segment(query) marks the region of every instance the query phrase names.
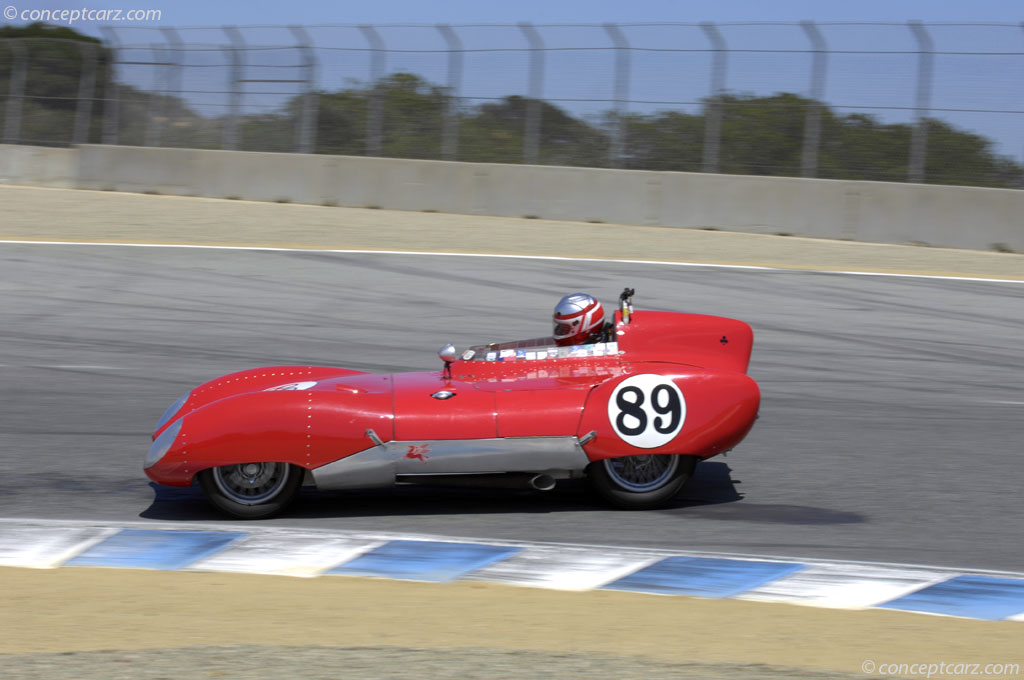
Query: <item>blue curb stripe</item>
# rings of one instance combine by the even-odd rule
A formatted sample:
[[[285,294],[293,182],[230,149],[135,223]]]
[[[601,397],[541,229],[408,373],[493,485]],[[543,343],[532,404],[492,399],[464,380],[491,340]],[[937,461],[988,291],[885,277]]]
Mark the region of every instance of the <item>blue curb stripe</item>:
[[[329,570],[328,574],[383,577],[412,580],[443,582],[456,580],[468,573],[520,552],[522,548],[479,544],[402,540],[394,540],[350,561]]]
[[[882,608],[947,615],[987,620],[999,620],[1024,612],[1024,580],[973,575],[962,575],[925,588],[900,598],[878,606]]]
[[[199,531],[173,531],[124,529],[94,546],[67,562],[66,566],[139,568],[166,570],[182,569],[199,560],[220,551],[233,541],[248,534],[243,532]]]
[[[620,579],[604,586],[603,589],[662,594],[687,595],[711,598],[721,598],[730,597],[765,584],[805,568],[805,564],[696,557],[669,557]]]

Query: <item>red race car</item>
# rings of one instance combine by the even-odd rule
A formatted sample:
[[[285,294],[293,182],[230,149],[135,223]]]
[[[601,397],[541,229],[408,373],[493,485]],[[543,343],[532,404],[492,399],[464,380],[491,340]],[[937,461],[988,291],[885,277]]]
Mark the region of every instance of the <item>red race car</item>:
[[[144,470],[155,483],[188,487],[196,478],[212,505],[234,517],[256,519],[279,513],[296,497],[304,481],[322,489],[362,489],[403,484],[463,484],[552,489],[557,480],[586,477],[598,494],[614,506],[629,509],[655,508],[671,502],[692,474],[697,461],[731,450],[746,436],[757,416],[760,398],[758,385],[746,374],[753,341],[752,329],[742,321],[712,316],[654,311],[632,311],[632,289],[625,290],[612,322],[606,323],[586,344],[560,345],[554,338],[479,346],[458,355],[451,344],[442,349],[443,371],[385,374],[312,366],[278,366],[237,372],[203,384],[177,400],[159,420]]]

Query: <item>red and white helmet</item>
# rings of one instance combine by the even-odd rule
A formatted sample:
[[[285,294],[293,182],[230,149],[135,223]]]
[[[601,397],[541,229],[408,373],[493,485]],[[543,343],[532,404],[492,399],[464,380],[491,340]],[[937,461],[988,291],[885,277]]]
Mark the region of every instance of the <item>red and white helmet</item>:
[[[553,318],[554,322],[554,339],[559,346],[583,344],[594,341],[604,326],[604,311],[601,303],[589,294],[581,293],[575,293],[563,297],[555,307]]]

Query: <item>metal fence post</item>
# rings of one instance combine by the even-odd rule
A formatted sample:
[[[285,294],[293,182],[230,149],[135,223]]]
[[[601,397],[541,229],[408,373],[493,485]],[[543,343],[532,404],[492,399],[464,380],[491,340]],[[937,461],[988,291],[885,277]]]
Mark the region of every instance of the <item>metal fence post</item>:
[[[450,25],[439,23],[436,27],[446,42],[448,47],[447,105],[444,116],[442,139],[442,159],[451,161],[456,160],[458,153],[459,93],[461,88],[462,72],[463,46],[457,34]]]
[[[367,120],[366,147],[367,156],[380,156],[382,152],[383,108],[383,97],[380,89],[385,70],[386,47],[378,32],[371,25],[363,25],[358,27],[370,45],[371,56],[370,67],[370,84]]]
[[[243,96],[243,85],[245,65],[245,54],[246,44],[242,33],[234,26],[222,26],[221,29],[232,45],[224,48],[229,50],[230,57],[228,114],[222,130],[222,149],[229,150],[237,150],[240,142],[239,128]]]
[[[705,131],[702,172],[715,173],[719,172],[721,125],[723,114],[723,104],[722,99],[725,87],[727,46],[721,34],[712,22],[704,22],[699,25],[711,43],[712,55],[711,84],[711,97],[705,109]]]
[[[629,46],[624,34],[618,25],[606,22],[603,26],[614,45],[616,55],[613,79],[613,114],[615,118],[609,149],[609,167],[614,168],[622,167],[625,153],[625,125],[624,114],[629,94],[630,55]]]
[[[27,67],[27,51],[22,43],[22,39],[7,39],[6,41],[11,50],[13,60],[8,93],[3,140],[5,144],[17,144],[21,137],[21,126]]]
[[[168,70],[161,70],[160,67],[169,67],[173,66],[170,55],[172,46],[166,33],[163,33],[165,42],[163,46],[155,43],[149,44],[154,60],[150,63],[154,68],[154,79],[153,90],[149,93],[147,105],[147,118],[143,145],[148,146],[161,146],[162,131],[169,109],[169,99],[170,79],[173,73]]]
[[[95,86],[98,46],[93,43],[79,42],[82,60],[75,119],[72,137],[72,144],[87,144],[89,140],[89,132]]]
[[[152,65],[154,69],[152,90],[148,93],[146,105],[146,117],[143,141],[143,146],[159,146],[160,136],[160,131],[157,119],[158,105],[157,96],[162,92],[165,76],[156,66],[163,61],[164,56],[163,51],[159,45],[151,42],[150,46],[153,56]]]
[[[316,60],[311,44],[309,33],[302,27],[295,24],[288,27],[297,42],[297,47],[303,54],[304,90],[302,97],[302,105],[297,121],[295,147],[297,153],[313,153],[315,145],[315,132],[317,113],[317,96],[314,88]]]
[[[802,154],[801,173],[803,177],[816,177],[818,173],[818,160],[820,147],[823,103],[824,96],[827,52],[827,45],[822,34],[815,23],[811,21],[802,21],[801,25],[811,43],[812,57],[810,96],[805,122]]]
[[[525,164],[539,164],[539,157],[541,114],[541,98],[543,94],[544,62],[544,45],[540,35],[533,25],[527,22],[520,22],[518,26],[526,38],[529,45],[530,53],[528,95],[525,118],[523,159]]]
[[[105,93],[103,131],[101,140],[103,144],[117,144],[119,129],[119,89],[117,81],[116,67],[120,45],[116,32],[112,27],[104,26],[99,29],[108,42],[109,61],[107,65],[107,79]]]
[[[160,109],[162,114],[161,130],[170,121],[172,112],[172,92],[180,96],[182,88],[182,79],[184,51],[184,45],[176,29],[168,27],[161,27],[160,30],[164,37],[167,47],[165,51],[165,60],[168,71],[165,76],[163,98]]]
[[[908,181],[912,183],[923,183],[925,179],[925,164],[927,148],[927,116],[930,108],[934,55],[934,44],[924,25],[918,21],[909,21],[908,25],[918,43],[918,78],[915,108],[915,125],[912,135],[908,176]]]

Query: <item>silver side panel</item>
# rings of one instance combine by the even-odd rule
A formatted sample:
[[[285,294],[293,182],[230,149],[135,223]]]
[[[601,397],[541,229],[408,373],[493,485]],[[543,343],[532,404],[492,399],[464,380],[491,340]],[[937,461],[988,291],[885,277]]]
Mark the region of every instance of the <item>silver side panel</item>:
[[[464,440],[410,441],[390,441],[312,470],[313,479],[319,489],[351,489],[393,486],[397,475],[498,473],[511,472],[582,471],[590,462],[576,437],[525,437]]]

